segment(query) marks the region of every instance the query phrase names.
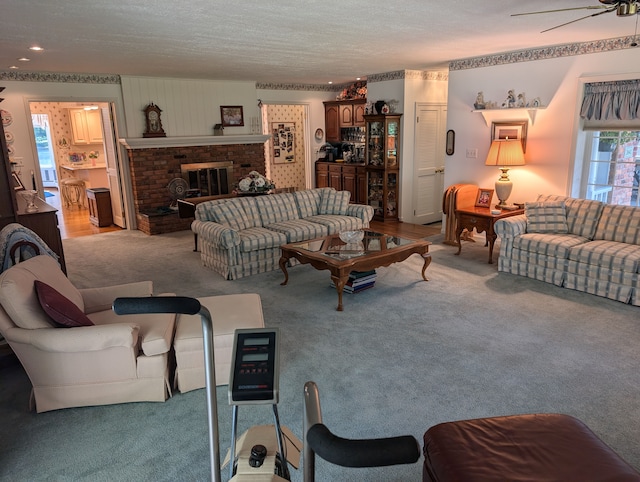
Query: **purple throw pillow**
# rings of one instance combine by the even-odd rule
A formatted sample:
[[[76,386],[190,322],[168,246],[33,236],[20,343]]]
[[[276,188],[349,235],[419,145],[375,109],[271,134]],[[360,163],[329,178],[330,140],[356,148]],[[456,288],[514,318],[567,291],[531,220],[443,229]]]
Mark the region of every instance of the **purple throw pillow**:
[[[55,323],[61,327],[68,327],[91,326],[95,324],[72,302],[46,283],[37,280],[34,282],[37,295],[41,306],[47,315],[54,320]]]

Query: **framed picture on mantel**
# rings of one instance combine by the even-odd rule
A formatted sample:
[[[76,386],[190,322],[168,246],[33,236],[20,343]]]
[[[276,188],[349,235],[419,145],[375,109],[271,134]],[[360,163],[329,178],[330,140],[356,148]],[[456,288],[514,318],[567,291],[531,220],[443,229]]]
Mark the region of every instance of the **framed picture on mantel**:
[[[243,106],[220,106],[221,113],[222,125],[223,127],[244,126],[243,110]]]

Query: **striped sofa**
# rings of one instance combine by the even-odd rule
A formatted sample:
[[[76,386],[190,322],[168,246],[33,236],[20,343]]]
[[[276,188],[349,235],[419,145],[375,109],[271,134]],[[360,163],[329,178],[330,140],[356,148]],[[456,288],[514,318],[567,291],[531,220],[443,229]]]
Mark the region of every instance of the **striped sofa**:
[[[501,240],[498,270],[537,279],[557,285],[640,306],[640,208],[636,207],[605,204],[597,201],[550,195],[540,195],[536,203],[525,203],[525,214],[498,220],[495,225],[495,230]]]
[[[287,193],[250,197],[246,196],[208,201],[198,204],[191,228],[196,235],[203,265],[216,271],[226,279],[237,279],[247,276],[277,269],[280,257],[280,246],[288,243],[302,241],[346,230],[354,230],[368,227],[373,215],[373,208],[367,205],[349,204],[350,191],[337,191],[332,188],[319,188]]]

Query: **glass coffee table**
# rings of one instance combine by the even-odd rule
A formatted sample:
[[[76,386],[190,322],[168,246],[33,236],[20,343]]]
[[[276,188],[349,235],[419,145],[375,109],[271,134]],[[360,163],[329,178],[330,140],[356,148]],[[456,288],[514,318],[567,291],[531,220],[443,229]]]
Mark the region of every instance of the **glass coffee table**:
[[[310,240],[286,244],[281,246],[281,257],[278,263],[286,278],[280,285],[286,285],[289,278],[286,265],[291,258],[297,259],[301,264],[309,264],[319,270],[329,270],[338,294],[338,304],[337,311],[343,311],[343,290],[352,271],[366,271],[390,265],[394,263],[403,261],[413,254],[418,254],[423,257],[422,278],[428,282],[425,272],[431,261],[431,256],[428,251],[431,243],[424,240],[414,240],[368,230],[364,230],[364,239],[358,243],[347,244],[340,239],[338,233]]]

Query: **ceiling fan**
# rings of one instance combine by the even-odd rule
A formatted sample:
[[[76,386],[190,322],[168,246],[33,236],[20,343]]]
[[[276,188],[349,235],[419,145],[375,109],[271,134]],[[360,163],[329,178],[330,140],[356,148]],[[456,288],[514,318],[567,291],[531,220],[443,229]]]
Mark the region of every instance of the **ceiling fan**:
[[[626,17],[638,14],[638,4],[640,0],[599,0],[601,5],[594,5],[590,6],[567,8],[550,10],[513,14],[510,16],[518,16],[566,11],[577,10],[599,10],[598,12],[578,18],[574,20],[558,25],[542,31],[542,33],[562,27],[579,21],[588,18],[597,16],[615,11],[617,16]]]

